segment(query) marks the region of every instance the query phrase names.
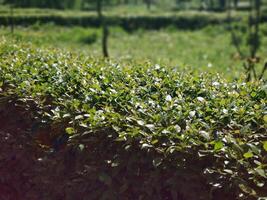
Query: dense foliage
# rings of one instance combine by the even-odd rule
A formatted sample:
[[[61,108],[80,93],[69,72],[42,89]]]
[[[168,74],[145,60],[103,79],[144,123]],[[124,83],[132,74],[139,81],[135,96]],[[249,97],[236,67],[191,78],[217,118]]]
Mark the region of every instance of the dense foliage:
[[[134,66],[119,64],[109,60],[98,60],[51,49],[47,51],[32,48],[26,45],[12,45],[4,40],[1,44],[0,79],[0,107],[9,102],[23,107],[33,121],[28,131],[37,139],[40,146],[57,154],[64,142],[79,154],[79,159],[73,158],[79,167],[69,169],[74,171],[81,177],[87,177],[81,180],[91,183],[86,188],[92,192],[86,193],[86,189],[81,190],[85,198],[98,199],[125,197],[132,199],[197,199],[253,199],[267,195],[267,137],[266,86],[262,83],[227,82],[218,75],[182,73],[173,68],[146,64]],[[44,129],[48,130],[45,135],[46,139],[37,137]],[[93,171],[91,166],[97,166]],[[77,179],[73,184],[78,184]]]

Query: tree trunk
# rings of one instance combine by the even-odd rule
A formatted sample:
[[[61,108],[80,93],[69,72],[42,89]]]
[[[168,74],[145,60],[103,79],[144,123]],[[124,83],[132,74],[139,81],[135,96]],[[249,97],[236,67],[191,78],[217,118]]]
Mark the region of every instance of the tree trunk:
[[[14,9],[13,5],[10,5],[10,24],[11,32],[13,35],[14,31]]]
[[[152,4],[151,0],[145,0],[146,6],[147,4],[147,9],[150,10],[151,8],[151,2]]]
[[[102,22],[102,0],[97,0],[97,11],[98,17]]]
[[[103,33],[102,42],[102,46],[103,56],[105,57],[109,57],[108,50],[108,40],[109,32],[107,24],[104,22],[103,27]]]
[[[102,30],[102,48],[103,56],[105,57],[109,57],[108,50],[108,40],[109,32],[108,27],[106,21],[106,20],[103,15],[102,12],[102,2],[103,2],[102,0],[98,0],[97,3],[97,10],[100,26],[101,24]]]
[[[255,0],[255,10],[256,14],[255,21],[255,27],[254,31],[255,31],[253,35],[254,37],[253,36],[253,41],[251,55],[252,58],[255,58],[260,44],[259,33],[260,14],[261,0]]]
[[[226,0],[219,0],[220,9],[225,10],[226,6]]]
[[[214,0],[209,0],[209,9],[212,10],[214,9]]]
[[[234,0],[234,8],[237,9],[238,8],[238,4],[239,0]]]

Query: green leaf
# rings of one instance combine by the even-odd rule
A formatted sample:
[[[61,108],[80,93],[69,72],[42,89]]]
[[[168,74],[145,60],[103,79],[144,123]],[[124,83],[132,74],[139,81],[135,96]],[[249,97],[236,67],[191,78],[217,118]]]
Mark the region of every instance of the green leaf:
[[[254,180],[254,184],[255,182],[258,187],[263,187],[265,184],[265,182],[256,180]],[[263,199],[259,198],[261,199],[258,200],[265,200]],[[266,199],[267,200],[267,196]]]
[[[253,157],[254,154],[253,153],[249,151],[250,152],[247,152],[243,154],[244,158],[248,159],[249,158]]]
[[[251,195],[255,195],[256,193],[252,188],[244,184],[239,184],[239,188],[244,192]]]
[[[143,145],[142,143],[141,149],[145,149],[153,147],[152,145],[145,143]]]
[[[267,176],[264,170],[260,168],[256,168],[255,170],[257,174],[263,177],[263,178],[267,178]]]
[[[257,103],[256,105],[255,103],[254,108],[258,110],[259,108],[260,110],[260,107]]]
[[[267,141],[264,141],[263,143],[263,147],[266,152],[267,150]]]
[[[154,131],[155,127],[155,125],[151,124],[147,124],[145,125],[150,131]]]
[[[257,155],[258,155],[262,152],[261,151],[257,146],[252,144],[248,144],[248,145],[250,148],[252,152],[253,153]]]
[[[229,169],[224,169],[223,171],[229,174],[233,174],[233,171]]]
[[[137,120],[137,124],[141,126],[142,126],[146,123],[145,122],[141,120]]]
[[[82,115],[77,115],[79,116],[75,116],[75,120],[79,120],[84,118],[83,117]]]
[[[158,143],[159,142],[158,139],[156,139],[152,141],[151,144],[153,144],[153,145]]]
[[[75,133],[75,132],[74,128],[70,127],[67,127],[65,130],[68,135],[71,135]]]
[[[222,149],[224,147],[224,143],[221,141],[219,141],[215,143],[214,146],[214,150],[216,151]]]
[[[254,97],[258,94],[256,92],[252,92],[251,95],[253,97]]]

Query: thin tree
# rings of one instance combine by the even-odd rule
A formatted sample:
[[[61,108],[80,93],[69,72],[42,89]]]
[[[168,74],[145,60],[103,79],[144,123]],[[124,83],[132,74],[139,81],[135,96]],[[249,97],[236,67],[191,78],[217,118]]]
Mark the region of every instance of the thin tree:
[[[239,0],[234,0],[234,6],[236,10],[238,7]]]
[[[109,57],[108,50],[108,41],[109,31],[106,19],[103,15],[102,12],[103,4],[103,0],[97,0],[97,6],[96,4],[97,8],[97,12],[100,24],[102,28],[102,48],[103,56],[105,57]]]
[[[259,63],[260,59],[257,55],[257,53],[260,47],[260,26],[261,4],[261,0],[250,0],[250,10],[248,18],[248,26],[247,30],[248,30],[247,42],[249,53],[249,54],[244,53],[241,49],[241,42],[242,38],[238,37],[236,33],[231,24],[233,20],[231,14],[231,9],[232,1],[228,0],[228,15],[229,27],[231,34],[232,39],[232,43],[236,49],[241,59],[246,60],[243,65],[246,72],[247,78],[246,76],[246,81],[250,81],[253,77],[256,81],[257,79],[259,80],[263,78],[264,74],[267,69],[267,63],[264,64],[263,69],[262,69],[260,74],[256,74],[256,65]]]
[[[148,10],[152,9],[151,8],[152,0],[145,0],[146,5]]]
[[[11,2],[9,8],[10,6],[10,29],[12,35],[14,32],[14,6],[13,2]]]

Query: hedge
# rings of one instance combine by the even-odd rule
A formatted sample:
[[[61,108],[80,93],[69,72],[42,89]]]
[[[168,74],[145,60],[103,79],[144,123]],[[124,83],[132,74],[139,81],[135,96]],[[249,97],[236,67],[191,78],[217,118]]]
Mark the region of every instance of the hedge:
[[[226,18],[206,15],[194,15],[190,16],[110,16],[106,19],[110,25],[122,26],[126,30],[135,30],[139,28],[148,29],[158,29],[170,26],[176,27],[180,29],[187,29],[191,30],[201,28],[206,26],[224,23],[227,21]],[[32,25],[36,23],[47,23],[52,22],[58,25],[69,26],[78,25],[88,27],[86,26],[96,27],[100,25],[99,19],[95,16],[67,16],[53,15],[49,16],[43,15],[26,15],[24,16],[20,15],[16,15],[13,19],[14,25],[21,25],[25,26]],[[9,20],[8,16],[0,16],[0,24],[5,26],[9,26]]]
[[[17,195],[15,199],[91,199],[217,199],[256,199],[267,195],[267,119],[266,106],[267,100],[266,87],[262,82],[245,83],[241,80],[232,82],[225,81],[219,75],[201,74],[186,72],[178,72],[176,68],[167,67],[157,65],[128,63],[118,63],[114,61],[92,58],[52,49],[44,50],[21,44],[13,45],[3,39],[0,50],[0,140],[0,158],[8,167],[0,167],[0,189],[2,193]]]

